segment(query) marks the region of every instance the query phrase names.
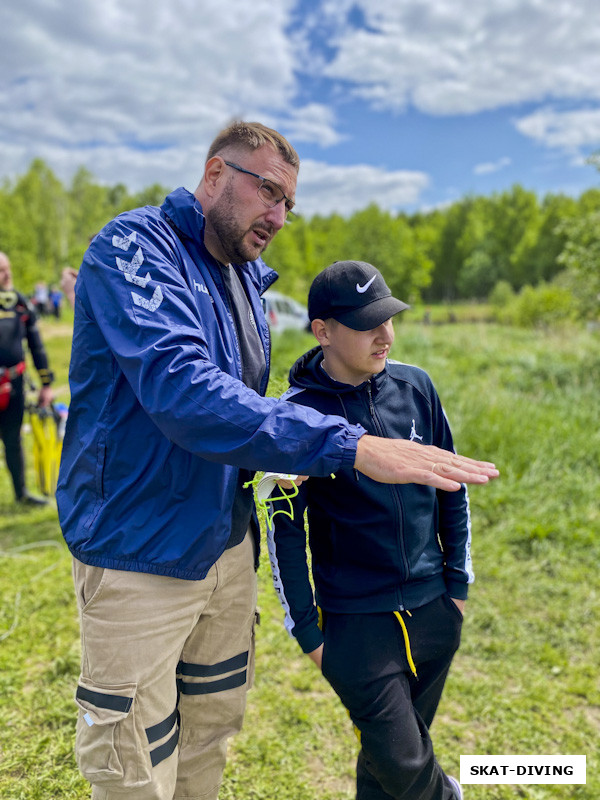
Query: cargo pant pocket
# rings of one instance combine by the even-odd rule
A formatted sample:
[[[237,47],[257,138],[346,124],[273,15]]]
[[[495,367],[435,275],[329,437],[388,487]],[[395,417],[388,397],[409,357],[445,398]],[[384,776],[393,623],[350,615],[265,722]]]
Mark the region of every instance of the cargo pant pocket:
[[[93,682],[82,676],[76,692],[76,701],[80,709],[76,734],[76,753],[78,765],[83,775],[92,785],[115,788],[139,788],[151,781],[151,763],[147,739],[139,709],[136,684],[105,685]]]

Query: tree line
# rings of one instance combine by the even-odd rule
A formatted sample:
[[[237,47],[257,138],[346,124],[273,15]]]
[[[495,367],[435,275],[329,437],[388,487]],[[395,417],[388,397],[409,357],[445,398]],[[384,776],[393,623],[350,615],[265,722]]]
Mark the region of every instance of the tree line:
[[[264,258],[281,273],[278,290],[304,301],[313,275],[335,260],[354,259],[372,262],[382,271],[393,292],[410,303],[510,298],[518,295],[532,297],[532,291],[551,293],[573,317],[598,318],[600,289],[600,188],[589,189],[576,198],[561,194],[549,194],[542,198],[517,184],[510,189],[487,196],[467,196],[443,208],[411,214],[386,212],[373,204],[347,218],[336,214],[294,218],[273,241]],[[58,283],[63,266],[78,266],[91,237],[117,213],[142,205],[160,205],[169,189],[155,184],[138,193],[130,193],[125,185],[102,186],[86,168],[80,168],[66,187],[41,159],[34,160],[25,174],[12,181],[5,181],[0,189],[0,249],[9,254],[18,287],[29,292],[37,281]]]

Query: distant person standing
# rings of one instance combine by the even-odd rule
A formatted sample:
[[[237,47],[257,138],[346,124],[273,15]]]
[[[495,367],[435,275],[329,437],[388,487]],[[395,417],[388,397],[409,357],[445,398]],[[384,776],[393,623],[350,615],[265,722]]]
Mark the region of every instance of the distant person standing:
[[[62,307],[62,303],[63,295],[61,291],[55,286],[51,286],[49,292],[49,304],[51,312],[56,319],[60,319]]]
[[[47,357],[37,325],[35,312],[24,296],[13,288],[11,264],[6,254],[0,252],[0,434],[4,443],[7,467],[11,475],[17,502],[32,505],[42,505],[46,503],[45,499],[33,496],[26,491],[24,458],[21,437],[21,429],[24,411],[24,382],[23,377],[26,367],[23,340],[27,338],[27,343],[42,384],[38,401],[40,406],[51,404],[53,375],[49,368]]]
[[[41,317],[49,313],[49,292],[47,284],[44,282],[38,282],[35,287],[33,298],[33,302],[37,311]]]

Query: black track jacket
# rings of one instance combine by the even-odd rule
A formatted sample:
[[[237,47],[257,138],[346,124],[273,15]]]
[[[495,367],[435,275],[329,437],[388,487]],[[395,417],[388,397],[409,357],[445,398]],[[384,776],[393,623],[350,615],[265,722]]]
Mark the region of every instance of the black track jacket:
[[[300,486],[293,503],[293,521],[287,499],[271,503],[272,516],[268,528],[268,544],[275,588],[286,613],[286,629],[296,637],[304,652],[311,652],[323,642],[315,604],[324,610],[337,613],[369,613],[418,608],[446,592],[457,599],[467,598],[468,584],[473,581],[470,553],[470,518],[466,485],[454,493],[416,484],[390,485],[379,483],[349,467],[339,470],[334,477],[312,478]],[[301,357],[290,370],[290,387],[283,399],[314,408],[324,413],[342,415],[352,423],[359,423],[372,435],[413,440],[454,451],[452,436],[441,403],[429,376],[420,368],[389,360],[384,371],[357,387],[333,381],[321,367],[323,356],[320,346]],[[306,553],[304,510],[308,509],[309,540],[315,593],[310,584]]]

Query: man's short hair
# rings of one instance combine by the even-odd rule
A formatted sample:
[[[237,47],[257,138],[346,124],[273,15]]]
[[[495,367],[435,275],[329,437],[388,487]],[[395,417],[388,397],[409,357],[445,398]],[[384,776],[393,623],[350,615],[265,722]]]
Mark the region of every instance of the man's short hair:
[[[300,164],[300,160],[296,151],[284,137],[275,130],[256,122],[235,121],[219,133],[210,146],[207,157],[207,161],[225,149],[231,147],[253,151],[267,144],[275,148],[286,162],[298,171]]]

